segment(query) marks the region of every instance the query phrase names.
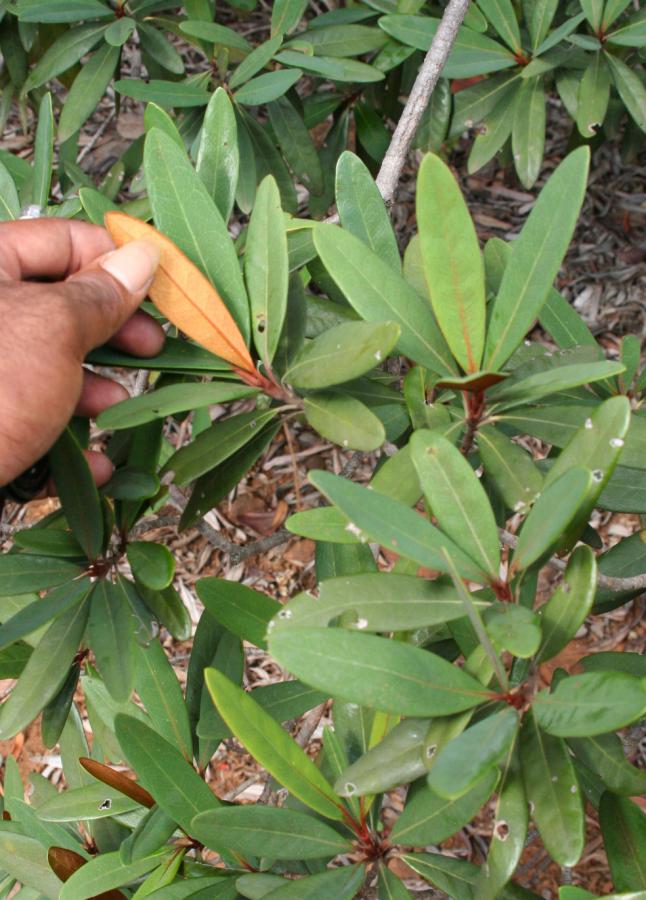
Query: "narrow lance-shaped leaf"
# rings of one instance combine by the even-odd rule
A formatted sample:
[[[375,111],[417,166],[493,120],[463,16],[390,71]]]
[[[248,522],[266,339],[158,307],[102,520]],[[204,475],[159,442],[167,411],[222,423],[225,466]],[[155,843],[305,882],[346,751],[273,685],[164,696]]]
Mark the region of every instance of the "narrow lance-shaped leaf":
[[[233,733],[260,764],[293,794],[312,809],[327,818],[342,819],[342,806],[329,784],[300,747],[248,694],[215,669],[205,669],[205,681],[218,711]]]
[[[519,54],[522,48],[519,29],[515,11],[511,0],[479,0],[479,7],[498,34],[514,53]]]
[[[136,689],[148,712],[154,725],[165,738],[170,742],[189,760],[192,756],[192,740],[187,711],[180,686],[171,665],[158,641],[153,641],[146,647],[139,647],[137,656],[135,682]]]
[[[287,306],[288,272],[287,240],[285,232],[279,189],[273,177],[267,176],[259,186],[249,225],[245,255],[245,275],[250,301],[252,320],[252,331],[256,348],[265,365],[269,369],[279,341]]]
[[[599,809],[600,824],[614,885],[617,891],[641,893],[646,890],[646,867],[643,850],[646,839],[646,814],[629,798],[620,798],[606,792],[602,797]]]
[[[563,581],[546,604],[540,610],[543,637],[537,660],[546,660],[558,654],[575,635],[589,613],[593,603],[596,589],[597,570],[596,559],[593,552],[589,547],[582,545],[575,550],[570,559]]]
[[[472,373],[478,370],[483,352],[485,336],[485,290],[483,261],[473,223],[460,189],[452,172],[439,157],[429,154],[420,167],[417,191],[417,215],[424,272],[434,312],[444,336],[455,357],[466,372]]]
[[[305,184],[313,194],[322,194],[324,187],[324,176],[318,152],[301,115],[288,96],[281,96],[267,106],[269,118],[277,140],[284,157],[297,179]]]
[[[38,118],[34,147],[34,155],[33,178],[31,193],[31,203],[44,210],[48,204],[51,184],[53,155],[54,129],[54,122],[51,93],[47,92],[43,97],[39,105]]]
[[[519,89],[517,101],[514,110],[512,129],[512,148],[515,168],[521,182],[528,189],[533,186],[539,175],[544,153],[546,126],[546,104],[543,77],[537,76],[525,80]]]
[[[231,102],[224,89],[219,87],[209,101],[204,117],[197,153],[196,170],[214,201],[225,222],[229,219],[233,206],[239,171],[239,156],[236,119]]]
[[[242,336],[232,317],[214,287],[205,277],[171,241],[151,226],[122,213],[110,212],[105,217],[106,226],[117,246],[122,246],[130,241],[144,238],[155,243],[161,251],[160,263],[154,281],[149,290],[149,296],[164,316],[189,336],[212,352],[247,372],[254,372],[254,366]]]
[[[610,72],[602,52],[597,52],[593,57],[583,75],[579,89],[576,121],[580,134],[588,138],[594,136],[603,123],[608,106],[610,94]]]
[[[569,155],[557,168],[541,192],[518,238],[514,243],[510,259],[506,267],[499,292],[494,302],[487,337],[485,352],[485,364],[488,369],[499,369],[506,361],[525,335],[538,315],[560,266],[573,232],[584,195],[589,159],[589,149],[580,148]]]
[[[485,426],[478,429],[477,438],[480,455],[487,477],[508,508],[516,512],[528,509],[543,487],[543,476],[527,453],[493,426]]]
[[[556,736],[569,737],[592,736],[618,730],[642,717],[646,712],[646,684],[643,679],[621,672],[590,672],[563,679],[552,693],[544,689],[534,698],[533,709],[536,720],[542,730]]]
[[[605,53],[606,60],[611,70],[616,89],[630,115],[641,130],[646,132],[646,89],[638,74],[634,71],[614,54]]]
[[[89,639],[100,672],[110,694],[119,702],[127,701],[134,686],[134,631],[135,625],[129,605],[124,595],[112,581],[102,579],[94,585],[90,598]]]
[[[106,89],[112,77],[119,58],[120,49],[105,42],[89,59],[81,69],[74,82],[67,96],[59,122],[58,139],[62,143],[72,136],[96,108]]]

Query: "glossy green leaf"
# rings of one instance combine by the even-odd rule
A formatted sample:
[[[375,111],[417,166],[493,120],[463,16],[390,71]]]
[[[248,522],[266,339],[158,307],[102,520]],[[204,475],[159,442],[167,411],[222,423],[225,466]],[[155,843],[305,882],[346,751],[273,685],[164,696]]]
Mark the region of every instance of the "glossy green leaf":
[[[72,431],[67,428],[50,451],[49,456],[52,473],[65,515],[76,538],[90,560],[94,560],[101,553],[103,544],[103,517],[100,500],[95,482],[81,448]]]
[[[393,841],[400,844],[422,846],[440,843],[456,833],[476,816],[478,812],[491,796],[499,777],[498,770],[490,766],[477,781],[468,789],[455,798],[449,799],[435,792],[430,786],[422,785],[409,797],[403,812],[396,821],[392,834]]]
[[[456,374],[450,352],[425,301],[384,261],[366,247],[365,243],[346,231],[330,225],[320,225],[314,231],[314,243],[323,263],[334,281],[363,320],[375,322],[392,321],[400,325],[401,336],[398,342],[398,350],[440,375]]]
[[[486,368],[495,370],[501,367],[526,334],[545,301],[571,238],[583,198],[587,176],[589,152],[586,148],[580,148],[569,155],[557,168],[541,192],[519,236],[514,243],[510,259],[504,273],[500,289],[493,306],[485,351]]]
[[[400,271],[401,263],[398,246],[386,207],[369,170],[357,156],[349,151],[344,151],[339,158],[336,170],[336,201],[342,227],[361,240],[378,256],[385,262],[389,263],[396,272]]]
[[[20,201],[15,183],[10,173],[4,164],[0,162],[0,221],[10,221],[19,217],[20,213]]]
[[[177,484],[184,485],[211,470],[237,452],[259,434],[261,430],[276,414],[276,410],[266,410],[261,412],[243,413],[221,421],[216,421],[210,428],[203,432],[190,444],[182,448],[172,455],[165,465],[164,471],[174,471],[174,479]]]
[[[440,657],[412,646],[342,629],[306,628],[276,628],[269,636],[269,651],[286,669],[313,686],[359,705],[408,716],[446,715],[473,707],[487,696],[482,686],[472,678]]]
[[[93,588],[90,598],[89,639],[97,666],[109,692],[117,702],[124,702],[130,697],[134,684],[134,634],[135,626],[131,610],[123,591],[114,583],[106,578],[97,582]]]
[[[11,695],[0,710],[0,739],[5,740],[13,736],[31,722],[45,705],[56,695],[67,677],[68,670],[76,654],[86,628],[89,605],[83,600],[57,618],[48,628],[41,641],[37,652],[30,657]]]
[[[619,729],[638,719],[646,713],[646,684],[636,677],[620,672],[590,672],[563,679],[553,692],[541,691],[534,699],[533,707],[537,722],[543,730],[553,735],[567,737],[583,737],[601,734]]]
[[[39,87],[62,73],[77,63],[84,56],[99,42],[108,26],[93,23],[72,28],[65,32],[52,44],[47,49],[29,75],[22,88],[24,94]]]
[[[599,811],[599,819],[613,882],[617,891],[633,892],[646,890],[646,869],[643,850],[646,839],[646,815],[633,801],[606,793],[602,796]]]
[[[312,809],[327,818],[342,819],[341,806],[331,787],[301,748],[248,694],[215,669],[205,669],[205,681],[218,711],[233,733],[260,764],[289,791]]]
[[[146,587],[155,590],[162,590],[170,585],[173,579],[175,570],[175,561],[168,548],[163,545],[148,541],[134,541],[128,543],[127,556],[134,577]]]
[[[68,94],[59,120],[58,139],[61,143],[71,137],[81,126],[97,107],[114,73],[119,57],[119,48],[105,42],[89,59],[78,74]]]
[[[160,491],[160,482],[157,476],[139,469],[126,467],[115,471],[109,482],[103,486],[103,493],[117,500],[144,500],[155,496]]]
[[[301,114],[288,97],[280,96],[268,105],[269,120],[283,155],[297,180],[301,182],[314,194],[321,194],[324,189],[324,176],[318,153]]]
[[[642,132],[646,130],[646,88],[637,73],[613,54],[606,53],[606,60],[610,68],[616,89],[628,112]]]
[[[153,725],[163,737],[188,759],[192,758],[192,741],[187,712],[179,682],[159,642],[154,640],[147,646],[137,648],[135,683],[136,689],[151,719]]]
[[[365,573],[326,579],[320,586],[316,601],[307,593],[296,594],[277,614],[271,625],[271,630],[278,627],[323,627],[339,616],[344,627],[375,632],[411,629],[446,622],[464,616],[462,601],[456,596],[452,585],[445,578],[432,581],[412,576],[389,573]],[[489,605],[483,601],[475,601],[476,607],[485,608]]]
[[[601,126],[605,118],[610,95],[610,70],[601,52],[594,54],[583,75],[579,89],[576,121],[580,134],[588,138],[594,136]]]
[[[266,595],[238,583],[218,578],[202,578],[196,584],[197,592],[205,607],[217,621],[229,631],[261,648],[265,647],[265,637],[268,622],[277,614],[282,607],[279,603]]]
[[[230,217],[233,206],[239,171],[239,155],[236,120],[231,102],[224,89],[220,87],[214,93],[208,103],[205,113],[197,151],[196,170],[206,187],[225,223]]]
[[[429,729],[429,719],[407,718],[395,725],[380,742],[373,746],[340,773],[334,786],[338,794],[347,798],[381,792],[415,780],[427,771],[424,758],[426,736]],[[335,700],[335,717],[339,716],[339,706]],[[335,720],[335,727],[338,732],[338,725]]]
[[[229,80],[229,86],[232,91],[246,82],[260,71],[266,67],[280,47],[283,40],[282,35],[276,34],[274,37],[258,45],[237,67],[235,71]],[[273,4],[275,9],[277,4]]]
[[[325,496],[347,516],[354,528],[355,534],[378,542],[392,551],[425,567],[446,571],[446,560],[441,550],[447,549],[458,568],[461,576],[478,582],[484,577],[478,566],[455,545],[452,540],[415,511],[397,501],[326,472],[317,471],[310,474],[310,480]]]
[[[452,443],[436,433],[428,430],[417,430],[410,440],[411,454],[426,500],[441,529],[492,579],[498,579],[500,560],[500,553],[497,527],[489,501],[481,484],[467,460]]]
[[[121,861],[118,852],[106,853],[101,854],[79,869],[65,882],[59,895],[59,900],[84,900],[84,898],[96,896],[126,884],[143,876],[158,866],[163,858],[164,851],[168,854],[169,850],[161,850],[152,855],[125,866]]]
[[[564,741],[545,733],[538,726],[531,712],[524,720],[521,730],[520,749],[522,772],[527,800],[546,849],[555,861],[564,866],[571,866],[577,863],[583,850],[585,837],[584,832],[585,821],[582,798],[571,757]]]
[[[593,474],[588,469],[570,468],[541,493],[522,526],[513,558],[513,566],[516,571],[522,571],[550,554],[576,516],[580,506],[584,503],[593,484]]]
[[[165,108],[182,108],[206,106],[210,95],[198,84],[186,81],[184,82],[168,81],[161,79],[155,79],[145,82],[135,79],[120,79],[114,83],[115,90],[121,95],[145,102],[154,102]]]
[[[615,794],[626,796],[636,796],[646,792],[646,772],[631,764],[626,757],[622,741],[616,734],[604,734],[590,737],[568,739],[569,746],[574,750],[576,757],[599,776],[608,790]]]
[[[400,330],[398,325],[386,322],[382,323],[357,322],[338,325],[323,333],[306,345],[285,373],[284,380],[297,388],[315,390],[352,380],[377,366],[386,359],[399,338]]]
[[[115,720],[116,735],[132,768],[136,771],[143,786],[150,792],[161,809],[189,833],[193,818],[200,813],[218,807],[221,803],[206,784],[176,747],[147,725],[128,715],[118,714]]]
[[[46,848],[38,841],[19,832],[17,825],[10,830],[3,827],[0,831],[0,863],[3,871],[17,880],[27,888],[33,891],[33,896],[43,896],[54,900],[58,900],[62,884],[49,865]]]
[[[91,821],[129,812],[136,809],[140,806],[136,801],[126,796],[114,787],[101,783],[92,783],[58,793],[50,799],[39,805],[38,814],[44,821],[59,822],[71,822],[81,820]]]
[[[563,583],[559,586],[550,599],[539,611],[541,618],[543,636],[537,660],[546,660],[558,654],[575,635],[590,612],[596,591],[597,569],[596,559],[591,549],[584,545],[578,547],[572,555],[565,573]]]
[[[48,592],[44,598],[35,600],[10,616],[4,617],[4,621],[0,629],[0,649],[5,649],[17,641],[30,635],[80,602],[90,589],[90,582],[86,577],[63,585]]]
[[[225,222],[205,185],[190,163],[186,155],[168,135],[154,128],[146,137],[144,155],[144,167],[147,187],[156,225],[164,233],[200,268],[217,289],[246,339],[249,333],[247,297],[235,249],[229,236]],[[199,221],[199,228],[194,227]]]
[[[312,56],[292,50],[282,50],[275,58],[279,63],[292,67],[296,67],[306,72],[324,77],[336,82],[365,83],[371,83],[381,81],[384,77],[384,73],[372,66],[355,60],[321,56]]]
[[[282,35],[293,30],[299,22],[303,15],[307,6],[307,0],[277,0],[272,4],[271,23],[271,35]]]
[[[434,313],[451,351],[464,370],[471,373],[478,370],[483,352],[485,336],[485,293],[483,261],[473,223],[460,189],[452,172],[439,157],[429,154],[424,160],[419,173],[417,199],[417,216],[424,271]]]
[[[310,393],[304,400],[304,413],[310,425],[324,437],[345,448],[368,451],[374,450],[382,445],[386,437],[383,425],[377,416],[355,397],[329,391]]]
[[[274,101],[283,96],[302,77],[302,72],[298,69],[279,69],[274,71],[258,75],[245,83],[234,93],[234,100],[238,103],[248,106],[256,106]]]
[[[265,365],[269,368],[278,345],[287,307],[288,281],[288,267],[287,244],[279,191],[275,179],[267,176],[259,186],[249,224],[245,255],[245,278],[250,300],[252,323],[252,331],[256,348]]]
[[[299,860],[331,857],[349,850],[350,842],[330,826],[301,811],[258,806],[240,806],[209,811],[199,815],[193,820],[192,833],[208,847],[222,847],[240,854]]]
[[[103,411],[97,419],[99,427],[114,430],[134,427],[154,420],[185,411],[198,409],[254,395],[258,390],[237,383],[213,381],[209,382],[190,382],[167,385],[151,392],[130,398]]]
[[[496,428],[492,426],[485,426],[478,429],[477,438],[480,455],[487,477],[508,508],[517,512],[528,509],[543,488],[543,477],[529,455],[518,445],[512,442]]]

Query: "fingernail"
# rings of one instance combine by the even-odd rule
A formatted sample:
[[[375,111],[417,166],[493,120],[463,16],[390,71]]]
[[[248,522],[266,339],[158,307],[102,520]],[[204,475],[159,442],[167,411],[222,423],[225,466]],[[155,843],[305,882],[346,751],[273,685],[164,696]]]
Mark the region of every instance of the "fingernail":
[[[159,262],[160,256],[159,248],[153,242],[143,239],[130,242],[107,256],[100,262],[100,266],[104,269],[118,281],[131,293],[137,293],[147,287],[153,278]]]

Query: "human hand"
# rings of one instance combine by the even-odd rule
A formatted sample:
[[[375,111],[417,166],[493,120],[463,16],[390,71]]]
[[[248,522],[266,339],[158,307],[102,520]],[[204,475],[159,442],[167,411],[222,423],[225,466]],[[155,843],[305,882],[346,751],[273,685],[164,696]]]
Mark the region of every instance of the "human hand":
[[[44,218],[0,223],[0,485],[7,484],[35,462],[53,445],[73,414],[92,417],[128,396],[124,387],[81,367],[87,352],[107,341],[125,352],[146,357],[159,353],[165,337],[159,324],[137,308],[151,283],[159,260],[159,251],[148,241],[135,241],[116,251],[106,230],[84,222]],[[86,455],[97,484],[105,483],[111,476],[112,464],[105,455],[89,451]]]

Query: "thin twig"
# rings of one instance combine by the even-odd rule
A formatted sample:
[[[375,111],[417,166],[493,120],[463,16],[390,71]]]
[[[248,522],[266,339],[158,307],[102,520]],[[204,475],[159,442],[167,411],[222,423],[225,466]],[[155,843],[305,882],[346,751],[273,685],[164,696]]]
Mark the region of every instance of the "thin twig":
[[[457,36],[458,31],[469,6],[469,0],[450,0],[422,65],[419,71],[382,163],[376,183],[386,204],[391,203],[414,136]]]

